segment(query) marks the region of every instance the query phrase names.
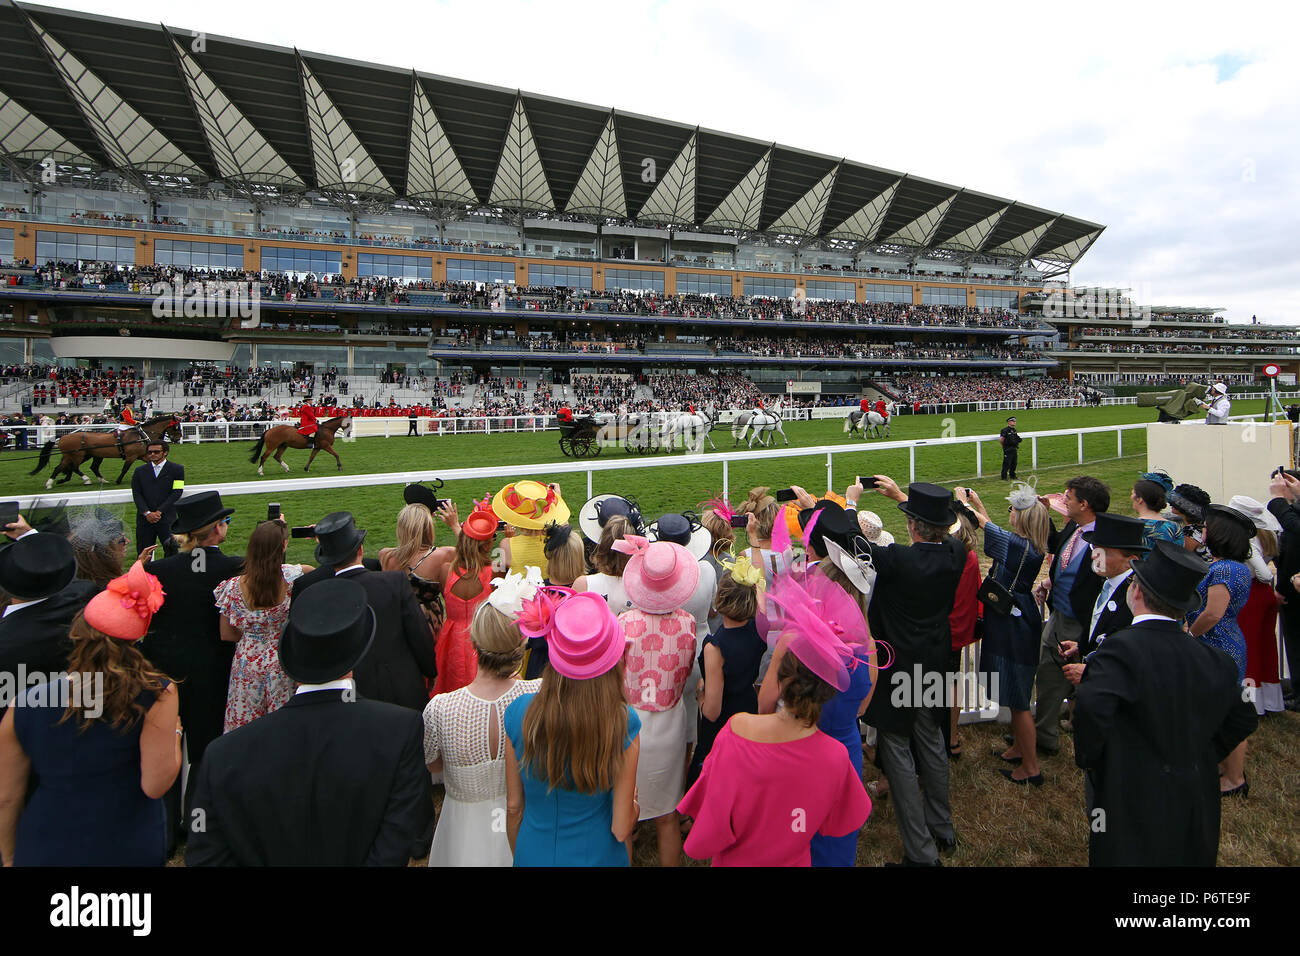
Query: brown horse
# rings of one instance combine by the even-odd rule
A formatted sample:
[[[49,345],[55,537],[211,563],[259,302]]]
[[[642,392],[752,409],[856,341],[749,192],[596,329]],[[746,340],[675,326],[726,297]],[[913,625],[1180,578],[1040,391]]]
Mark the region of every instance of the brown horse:
[[[298,432],[297,426],[290,424],[271,426],[259,436],[249,460],[258,464],[258,475],[264,475],[263,466],[266,460],[273,455],[286,473],[291,469],[281,458],[285,448],[305,449],[309,447],[307,437]],[[320,423],[314,436],[316,441],[304,470],[308,470],[317,453],[323,450],[335,457],[338,469],[342,468],[340,456],[333,449],[335,434],[340,428],[346,428],[348,434],[351,430],[351,417],[343,416],[329,419]]]
[[[87,458],[91,459],[91,470],[102,484],[109,480],[100,474],[100,468],[105,458],[122,458],[125,462],[116,481],[119,485],[133,463],[144,458],[148,442],[162,439],[164,435],[174,443],[181,442],[179,420],[170,415],[152,417],[141,425],[121,432],[75,431],[67,433],[57,440],[46,442],[41,451],[38,466],[29,474],[36,475],[48,465],[52,452],[56,447],[62,454],[62,459],[46,483],[47,490],[52,487],[56,478],[62,473],[59,483],[68,482],[74,473],[81,477],[85,485],[91,484],[91,479],[80,471],[80,466]]]

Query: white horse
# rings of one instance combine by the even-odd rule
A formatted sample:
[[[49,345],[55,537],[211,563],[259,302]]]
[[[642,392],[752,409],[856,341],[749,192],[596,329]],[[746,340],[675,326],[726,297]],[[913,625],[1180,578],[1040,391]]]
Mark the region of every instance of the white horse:
[[[669,413],[661,426],[661,435],[666,425],[666,447],[671,450],[675,448],[679,436],[685,450],[695,454],[702,454],[706,440],[712,449],[717,450],[709,434],[715,419],[713,409],[703,412],[695,412]]]
[[[864,437],[875,438],[880,438],[883,430],[884,437],[889,437],[891,417],[882,416],[874,410],[868,411],[865,415],[859,410],[853,410],[846,417],[843,432],[849,434],[859,431],[863,432]]]
[[[759,439],[761,447],[771,447],[774,442],[774,433],[779,433],[788,447],[790,443],[784,432],[780,413],[782,409],[780,402],[776,402],[771,410],[756,409],[737,414],[732,425],[733,447],[737,446],[752,429],[747,447],[752,449],[755,438]]]

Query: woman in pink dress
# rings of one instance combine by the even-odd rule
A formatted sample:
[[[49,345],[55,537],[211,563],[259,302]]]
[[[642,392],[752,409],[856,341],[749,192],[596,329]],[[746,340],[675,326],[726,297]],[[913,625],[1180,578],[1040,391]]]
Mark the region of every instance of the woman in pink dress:
[[[223,733],[227,733],[283,706],[293,695],[295,684],[282,670],[279,660],[279,641],[287,620],[292,580],[312,569],[310,565],[283,564],[288,541],[288,526],[282,516],[280,520],[261,522],[250,535],[243,574],[223,581],[213,592],[220,618],[220,629],[223,640],[238,642],[231,668]]]
[[[678,806],[678,811],[695,819],[684,850],[693,859],[711,859],[714,866],[811,866],[811,838],[818,833],[834,837],[850,835],[864,825],[872,805],[843,744],[816,728],[822,706],[849,685],[848,668],[856,662],[852,649],[841,640],[832,625],[818,617],[817,603],[789,575],[781,575],[767,599],[783,609],[787,621],[778,643],[790,652],[782,655],[779,674],[782,707],[770,715],[736,714],[718,734],[698,780]]]
[[[435,654],[438,671],[432,694],[442,694],[468,686],[477,675],[477,653],[471,639],[470,626],[478,607],[490,593],[489,583],[493,575],[492,550],[498,520],[488,504],[480,503],[462,524],[454,553],[450,559],[438,562],[429,577],[442,583],[447,616],[438,637]],[[436,551],[432,562],[440,556]]]

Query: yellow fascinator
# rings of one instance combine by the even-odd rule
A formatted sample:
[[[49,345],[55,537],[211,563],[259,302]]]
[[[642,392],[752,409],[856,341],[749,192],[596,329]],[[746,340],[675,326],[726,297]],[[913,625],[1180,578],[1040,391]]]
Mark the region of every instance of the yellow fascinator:
[[[730,572],[733,579],[738,583],[763,590],[765,583],[765,578],[761,568],[753,564],[748,553],[744,553],[735,561],[720,560],[721,565]]]

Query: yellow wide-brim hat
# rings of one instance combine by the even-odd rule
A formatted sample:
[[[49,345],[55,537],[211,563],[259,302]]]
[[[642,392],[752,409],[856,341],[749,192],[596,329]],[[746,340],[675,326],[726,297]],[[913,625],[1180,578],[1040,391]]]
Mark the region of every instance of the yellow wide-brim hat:
[[[562,525],[570,520],[570,509],[559,494],[544,484],[530,479],[506,485],[495,496],[492,503],[492,509],[499,519],[514,527],[530,530],[540,530],[553,521]]]

